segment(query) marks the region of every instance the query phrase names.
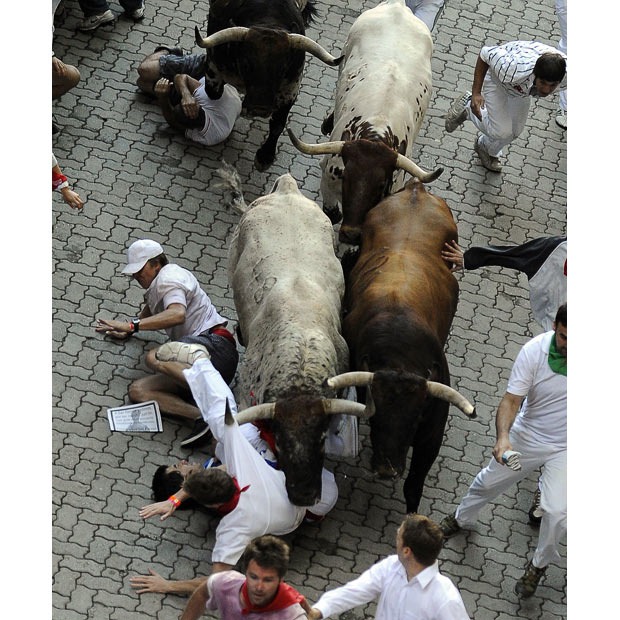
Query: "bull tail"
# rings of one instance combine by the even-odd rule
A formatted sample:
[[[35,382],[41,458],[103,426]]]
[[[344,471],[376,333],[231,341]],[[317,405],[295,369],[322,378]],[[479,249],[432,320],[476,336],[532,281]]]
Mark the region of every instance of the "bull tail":
[[[304,2],[303,0],[298,0],[298,4],[302,9],[302,13],[301,11],[303,21],[306,28],[310,26],[319,14],[319,12],[315,5],[314,0],[308,0],[305,2],[305,6],[303,6]]]
[[[213,187],[221,189],[223,193],[223,201],[227,209],[231,208],[242,214],[246,212],[248,207],[244,200],[242,190],[240,177],[235,167],[222,160],[222,166],[214,173],[221,179],[213,184]]]

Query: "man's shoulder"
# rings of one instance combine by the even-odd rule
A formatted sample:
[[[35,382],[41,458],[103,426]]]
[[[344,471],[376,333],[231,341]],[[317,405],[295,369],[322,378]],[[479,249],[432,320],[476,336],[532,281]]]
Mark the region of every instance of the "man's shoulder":
[[[192,282],[197,278],[188,270],[174,263],[169,263],[160,270],[157,279],[161,282],[167,282],[165,283],[177,282],[181,283]]]

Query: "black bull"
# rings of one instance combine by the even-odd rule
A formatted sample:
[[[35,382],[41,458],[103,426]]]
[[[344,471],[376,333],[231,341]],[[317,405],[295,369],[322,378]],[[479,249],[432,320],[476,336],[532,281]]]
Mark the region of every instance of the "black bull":
[[[244,94],[242,115],[253,117],[270,117],[268,137],[256,153],[255,166],[260,170],[265,170],[273,163],[278,140],[285,126],[289,112],[297,97],[303,72],[306,50],[333,67],[340,62],[315,42],[304,36],[305,29],[316,13],[312,0],[308,1],[301,12],[294,0],[215,0],[210,4],[206,39],[196,30],[196,43],[206,49],[205,90],[210,99],[219,99],[227,82]]]
[[[411,465],[404,484],[404,492],[408,513],[417,511],[426,477],[441,447],[450,401],[472,417],[476,414],[473,407],[449,385],[450,379],[444,348],[458,301],[458,284],[440,254],[445,242],[457,239],[457,229],[447,203],[426,191],[421,183],[411,179],[404,189],[385,199],[368,212],[363,224],[360,250],[355,264],[346,277],[345,312],[343,334],[350,348],[352,369],[366,371],[356,385],[369,385],[365,396],[372,399],[376,412],[371,419],[372,467],[382,477],[397,477],[404,472],[408,450],[412,447]]]

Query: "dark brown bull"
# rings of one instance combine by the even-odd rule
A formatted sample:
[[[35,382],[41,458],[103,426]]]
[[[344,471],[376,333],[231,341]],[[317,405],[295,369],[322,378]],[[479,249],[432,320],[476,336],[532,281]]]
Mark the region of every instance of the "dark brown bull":
[[[228,82],[244,94],[242,115],[253,117],[270,117],[269,136],[257,152],[255,162],[257,169],[264,170],[273,163],[278,140],[285,126],[289,112],[297,97],[304,67],[305,52],[309,52],[327,64],[334,66],[340,62],[317,43],[304,35],[305,29],[316,13],[312,0],[298,4],[293,0],[212,0],[209,8],[207,38],[203,38],[196,27],[196,43],[206,49],[205,90],[210,99],[219,99],[222,95],[224,84]]]
[[[367,397],[377,410],[370,420],[373,452],[372,467],[383,478],[403,475],[408,451],[412,446],[411,466],[404,485],[407,512],[415,512],[419,504],[426,476],[441,447],[450,402],[471,416],[475,415],[474,407],[449,386],[450,378],[444,348],[458,301],[458,283],[440,254],[444,243],[457,238],[457,229],[452,214],[445,201],[427,192],[420,182],[411,179],[401,191],[383,200],[366,215],[362,229],[362,241],[354,267],[346,277],[345,310],[343,333],[350,349],[352,368],[365,373],[348,373],[329,381],[330,387],[342,388],[347,385],[368,386]]]

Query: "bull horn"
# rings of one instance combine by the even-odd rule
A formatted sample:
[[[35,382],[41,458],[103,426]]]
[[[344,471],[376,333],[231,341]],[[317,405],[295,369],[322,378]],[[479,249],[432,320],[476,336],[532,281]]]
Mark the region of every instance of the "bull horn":
[[[475,407],[456,390],[442,383],[431,381],[427,381],[427,387],[428,393],[435,397],[451,403],[457,407],[470,418],[476,418],[476,414]]]
[[[369,417],[375,412],[368,409],[365,404],[355,402],[344,399],[324,399],[322,400],[324,407],[325,413],[329,415],[339,414],[352,415],[359,417]]]
[[[296,148],[303,153],[311,155],[326,155],[331,154],[338,155],[340,154],[345,143],[344,141],[338,141],[315,144],[308,144],[301,141],[297,138],[289,128],[287,128],[288,135]]]
[[[235,423],[235,419],[232,414],[231,408],[227,397],[226,401],[225,412],[225,423],[228,427],[229,426]]]
[[[427,183],[432,181],[439,177],[443,173],[444,169],[441,167],[432,172],[427,172],[423,170],[411,160],[401,154],[397,154],[396,166],[417,178],[423,183]]]
[[[344,57],[342,56],[338,58],[333,56],[319,44],[310,38],[300,34],[289,34],[288,38],[291,48],[301,50],[310,53],[325,63],[331,66],[335,66],[339,64]]]
[[[249,407],[238,413],[236,417],[237,423],[240,425],[262,419],[269,419],[274,417],[275,411],[275,403],[266,403]]]
[[[196,25],[195,30],[196,44],[203,48],[209,48],[226,43],[239,42],[243,41],[246,37],[250,29],[246,27],[233,27],[221,30],[205,38],[201,35],[198,27]]]
[[[327,379],[327,386],[334,389],[340,389],[353,386],[367,386],[372,384],[374,373],[361,371],[354,371],[341,374]]]

